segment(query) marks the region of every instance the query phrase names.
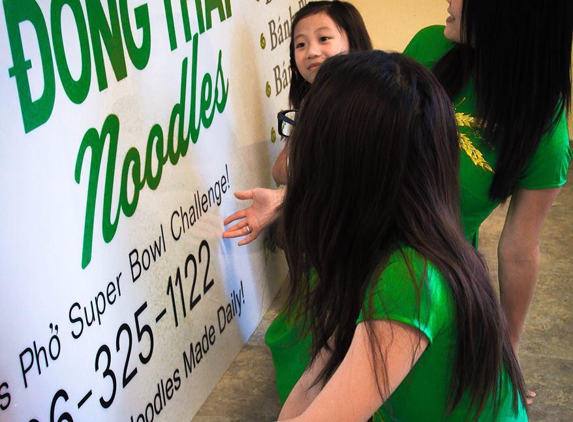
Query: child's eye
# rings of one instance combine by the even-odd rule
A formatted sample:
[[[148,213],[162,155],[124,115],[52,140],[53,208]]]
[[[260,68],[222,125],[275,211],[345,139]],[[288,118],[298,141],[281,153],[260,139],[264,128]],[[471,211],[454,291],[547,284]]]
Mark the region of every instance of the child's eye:
[[[295,45],[295,49],[303,48],[305,45],[305,43],[303,42],[299,42],[301,43],[296,43]]]
[[[327,36],[323,36],[319,38],[320,43],[321,42],[325,42],[329,40],[331,38]]]

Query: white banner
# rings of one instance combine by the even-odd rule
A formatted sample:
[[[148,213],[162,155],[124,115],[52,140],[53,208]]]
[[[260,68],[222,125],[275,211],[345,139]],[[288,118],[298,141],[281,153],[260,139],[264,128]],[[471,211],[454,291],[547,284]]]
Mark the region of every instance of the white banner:
[[[306,0],[4,0],[0,6],[0,186],[1,198],[0,243],[0,418],[1,422],[104,421],[144,422],[190,420],[253,332],[287,274],[282,255],[266,234],[244,248],[236,246],[237,240],[222,240],[223,218],[245,205],[234,198],[233,191],[271,185],[270,168],[282,147],[276,135],[276,112],[288,106],[288,44],[292,16]]]

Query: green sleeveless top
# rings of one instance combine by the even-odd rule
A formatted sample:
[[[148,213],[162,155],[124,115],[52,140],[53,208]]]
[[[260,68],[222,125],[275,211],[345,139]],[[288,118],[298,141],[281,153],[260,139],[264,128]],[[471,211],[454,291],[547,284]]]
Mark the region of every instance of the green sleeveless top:
[[[474,123],[476,97],[472,80],[454,101],[454,106],[461,133],[460,188],[461,215],[464,231],[468,240],[472,241],[476,238],[479,227],[482,223],[501,202],[490,200],[489,192],[497,159],[497,154],[494,148],[481,137],[481,131]],[[557,123],[543,138],[535,154],[517,181],[517,187],[536,190],[559,187],[565,185],[569,165],[573,156],[569,143],[566,115],[562,113]],[[454,46],[454,42],[447,39],[443,34],[444,26],[432,26],[421,30],[412,40],[403,52],[430,69]]]

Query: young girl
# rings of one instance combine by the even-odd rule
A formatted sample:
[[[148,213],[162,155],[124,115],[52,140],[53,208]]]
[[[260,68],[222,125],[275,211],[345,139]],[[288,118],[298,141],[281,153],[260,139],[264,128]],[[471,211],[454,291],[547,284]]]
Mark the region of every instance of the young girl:
[[[282,208],[282,230],[291,283],[287,306],[302,334],[311,340],[311,360],[286,401],[278,420],[358,422],[370,419],[389,421],[527,421],[523,400],[523,381],[496,295],[489,281],[487,268],[476,250],[465,239],[459,221],[459,188],[458,184],[459,138],[450,100],[437,81],[424,67],[397,53],[369,52],[335,56],[323,65],[300,110],[290,142],[288,187]]]
[[[533,294],[539,268],[539,239],[542,225],[551,206],[565,182],[571,157],[565,113],[571,106],[571,56],[573,25],[573,9],[571,0],[552,0],[519,4],[506,0],[447,0],[449,4],[446,25],[426,28],[417,34],[404,52],[431,69],[451,97],[462,126],[462,152],[460,173],[462,222],[466,237],[476,245],[479,226],[499,204],[511,196],[506,220],[498,245],[500,292],[513,346],[517,353],[527,311]]]
[[[328,58],[337,54],[344,54],[350,51],[372,51],[372,44],[361,16],[357,9],[349,3],[338,1],[317,1],[308,3],[295,14],[292,24],[292,33],[290,45],[290,64],[292,73],[289,97],[291,109],[298,109],[310,87],[322,63]],[[286,185],[286,159],[288,152],[288,138],[285,146],[276,161],[272,170],[273,177],[278,184]]]
[[[310,87],[319,68],[326,59],[337,54],[344,54],[350,51],[372,51],[372,44],[360,13],[353,5],[347,2],[334,0],[336,1],[310,1],[294,15],[291,27],[290,54],[290,65],[292,74],[289,92],[289,101],[291,109],[298,109]],[[227,229],[223,234],[224,238],[244,237],[238,245],[245,245],[256,239],[263,229],[276,219],[276,207],[281,203],[284,193],[282,189],[275,190],[256,188],[251,190],[235,193],[236,198],[244,200],[253,200],[253,206],[239,211],[226,218],[224,225],[239,220],[239,222]],[[272,174],[276,182],[282,185],[286,185],[286,159],[288,155],[288,138],[273,167]]]
[[[308,3],[297,12],[293,18],[290,47],[290,66],[292,74],[289,92],[289,104],[295,109],[300,108],[302,102],[312,83],[321,64],[328,58],[334,55],[347,53],[351,51],[367,51],[372,50],[372,43],[360,13],[352,4],[342,1],[312,1]]]

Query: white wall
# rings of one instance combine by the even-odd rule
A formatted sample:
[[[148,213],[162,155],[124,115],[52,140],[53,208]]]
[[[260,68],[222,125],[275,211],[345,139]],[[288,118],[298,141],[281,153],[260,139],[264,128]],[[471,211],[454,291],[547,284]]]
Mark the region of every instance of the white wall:
[[[427,26],[437,24],[445,24],[447,4],[446,0],[402,0],[398,1],[390,0],[352,0],[352,2],[362,14],[369,32],[373,40],[375,48],[401,52],[417,31]]]

